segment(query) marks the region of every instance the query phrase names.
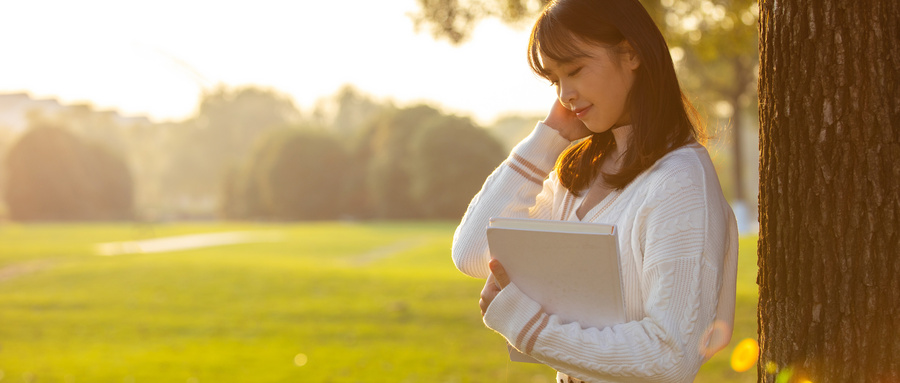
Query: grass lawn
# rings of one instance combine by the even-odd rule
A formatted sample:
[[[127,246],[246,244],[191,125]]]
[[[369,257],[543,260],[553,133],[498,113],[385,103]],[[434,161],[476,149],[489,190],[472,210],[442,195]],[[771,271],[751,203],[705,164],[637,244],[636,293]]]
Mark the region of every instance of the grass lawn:
[[[449,248],[455,222],[410,222],[361,224],[327,223],[282,225],[252,224],[185,224],[163,225],[114,224],[54,225],[0,225],[0,382],[489,382],[552,382],[553,371],[545,366],[509,362],[502,338],[482,325],[477,303],[483,282],[460,274],[449,259]],[[742,338],[756,338],[756,237],[742,239],[735,335],[730,345],[703,367],[697,382],[756,382],[755,368],[739,374],[728,367],[731,350]],[[284,241],[243,244],[163,253],[103,257],[95,254],[96,243],[149,239],[177,235],[251,230],[281,235]]]

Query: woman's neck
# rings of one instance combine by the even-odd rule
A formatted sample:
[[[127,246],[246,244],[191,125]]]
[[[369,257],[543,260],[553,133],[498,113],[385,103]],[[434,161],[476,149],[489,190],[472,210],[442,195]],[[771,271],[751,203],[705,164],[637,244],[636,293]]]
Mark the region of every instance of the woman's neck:
[[[627,150],[628,140],[630,136],[632,129],[632,125],[624,125],[611,128],[615,143],[615,148],[612,154],[612,158],[620,159],[623,153]]]

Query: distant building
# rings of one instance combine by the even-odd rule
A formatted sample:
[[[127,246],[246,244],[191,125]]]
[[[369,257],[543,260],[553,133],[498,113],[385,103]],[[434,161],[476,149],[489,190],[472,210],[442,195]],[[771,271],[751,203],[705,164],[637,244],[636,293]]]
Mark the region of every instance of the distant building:
[[[0,94],[0,129],[8,129],[15,133],[18,133],[27,128],[29,113],[38,112],[44,115],[51,116],[59,113],[69,108],[70,106],[62,104],[54,98],[42,99],[34,99],[27,93],[23,92],[15,93]],[[140,125],[149,125],[153,123],[146,116],[122,116],[118,111],[112,110],[96,111],[95,112],[108,116],[112,121],[121,126]]]
[[[33,99],[25,92],[22,93],[0,94],[0,128],[6,128],[16,132],[24,130],[28,124],[28,114],[32,111],[38,111],[45,114],[54,114],[66,109],[56,99],[47,99],[39,100]]]

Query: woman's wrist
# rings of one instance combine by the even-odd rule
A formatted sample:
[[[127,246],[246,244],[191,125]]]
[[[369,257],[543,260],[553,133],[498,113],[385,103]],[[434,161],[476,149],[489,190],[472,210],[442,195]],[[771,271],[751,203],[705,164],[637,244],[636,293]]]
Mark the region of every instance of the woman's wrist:
[[[554,166],[559,156],[571,143],[556,130],[542,122],[538,122],[531,134],[524,139],[512,150],[513,154],[517,155],[527,160],[543,171],[549,172]]]

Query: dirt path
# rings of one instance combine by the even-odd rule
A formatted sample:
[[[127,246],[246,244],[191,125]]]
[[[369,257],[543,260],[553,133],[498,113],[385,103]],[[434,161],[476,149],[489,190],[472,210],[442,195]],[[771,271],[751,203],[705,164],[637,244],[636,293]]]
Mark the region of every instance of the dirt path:
[[[114,256],[130,254],[158,253],[237,244],[264,242],[278,242],[283,240],[283,234],[278,232],[241,231],[239,232],[230,232],[188,235],[167,237],[136,241],[114,242],[97,244],[95,248],[97,255],[106,256]]]
[[[25,275],[51,268],[56,264],[54,261],[48,260],[34,260],[10,265],[2,268],[0,268],[0,283]]]
[[[398,241],[394,243],[374,249],[370,251],[357,256],[352,259],[351,264],[353,266],[366,266],[375,262],[392,256],[397,254],[423,245],[433,239],[433,237],[417,237]]]

